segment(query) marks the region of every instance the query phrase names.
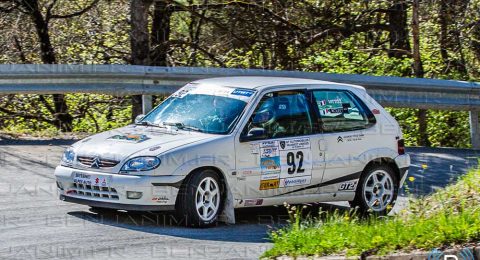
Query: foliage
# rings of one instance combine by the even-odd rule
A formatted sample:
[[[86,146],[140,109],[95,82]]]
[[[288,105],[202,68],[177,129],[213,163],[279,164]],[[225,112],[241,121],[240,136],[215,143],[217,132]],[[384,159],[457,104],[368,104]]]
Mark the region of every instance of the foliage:
[[[480,180],[480,170],[473,170],[461,178],[458,182],[424,198],[416,200],[412,199],[407,209],[401,211],[398,215],[386,217],[379,217],[371,216],[365,219],[360,217],[352,211],[344,212],[339,211],[329,212],[321,211],[318,217],[300,220],[301,216],[298,211],[290,209],[290,213],[293,217],[289,226],[275,231],[270,235],[275,246],[264,254],[265,257],[272,257],[284,255],[296,256],[305,255],[314,255],[319,256],[333,254],[358,255],[363,253],[383,255],[389,253],[419,249],[428,251],[434,248],[479,241],[480,237],[480,188],[478,184]]]
[[[66,101],[69,106],[77,109],[73,112],[74,132],[96,133],[120,127],[130,123],[131,105],[127,102],[129,98],[121,98],[104,95],[92,94],[70,94],[66,96]],[[53,116],[47,116],[49,114],[45,106],[41,106],[40,95],[18,95],[14,97],[8,96],[0,98],[4,105],[3,112],[7,111],[3,117],[0,117],[0,125],[3,131],[14,133],[19,133],[51,136],[59,130],[52,124],[53,120]],[[22,112],[16,112],[15,109],[22,111],[37,111],[31,117]],[[44,100],[47,104],[52,105],[48,100]],[[41,113],[46,116],[37,116]]]
[[[153,64],[165,64],[169,66],[197,66],[276,69],[412,77],[412,45],[410,37],[411,1],[319,1],[313,0],[291,1],[268,0],[258,1],[238,1],[160,0],[151,5],[149,15],[150,50],[146,50]],[[137,40],[130,37],[132,25],[130,0],[82,0],[76,1],[54,0],[0,0],[0,63],[17,63],[120,64],[131,63],[133,58],[130,42]],[[480,74],[480,11],[480,0],[460,1],[422,1],[420,8],[420,51],[426,78],[477,80]],[[113,108],[114,117],[109,119],[95,103],[88,113],[79,110],[84,94],[76,98],[67,94],[67,104],[58,107],[62,102],[46,94],[41,102],[37,95],[0,97],[0,129],[22,129],[26,132],[52,128],[66,130],[94,132],[125,124],[131,118],[127,113],[134,110],[125,104]],[[464,112],[428,111],[428,140],[435,146],[469,147],[468,115]],[[416,145],[420,135],[415,110],[394,108],[389,110],[402,125],[408,145]],[[112,97],[90,95],[90,100],[115,103],[117,99]],[[40,32],[47,32],[53,52],[45,54],[45,38],[40,37]],[[28,8],[32,2],[38,4],[38,12],[32,12]],[[71,121],[72,127],[62,127],[61,121]],[[38,118],[29,118],[35,114]]]
[[[450,111],[440,111],[430,110],[428,116],[428,126],[429,140],[434,147],[457,147],[466,148],[471,147],[470,141],[469,122],[469,117],[468,112]],[[407,146],[415,146],[419,144],[417,142],[419,133],[416,113],[416,109],[410,109],[388,108],[387,110],[396,118],[400,125],[403,132],[403,135]]]

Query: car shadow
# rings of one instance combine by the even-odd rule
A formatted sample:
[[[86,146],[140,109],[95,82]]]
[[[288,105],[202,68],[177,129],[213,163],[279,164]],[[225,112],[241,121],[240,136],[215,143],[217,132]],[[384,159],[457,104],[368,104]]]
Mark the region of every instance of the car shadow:
[[[269,242],[269,233],[284,226],[289,223],[289,215],[285,206],[273,206],[269,207],[247,208],[235,210],[236,224],[229,224],[219,223],[213,227],[205,228],[198,228],[186,227],[184,219],[180,219],[174,215],[174,212],[163,212],[159,213],[149,212],[141,212],[105,211],[100,212],[82,211],[74,211],[67,213],[71,216],[90,222],[98,224],[124,228],[137,231],[167,236],[204,240],[231,242],[258,243],[265,243]],[[309,205],[308,208],[303,211],[303,215],[318,216],[320,211],[348,210],[349,208],[331,204],[318,203]]]

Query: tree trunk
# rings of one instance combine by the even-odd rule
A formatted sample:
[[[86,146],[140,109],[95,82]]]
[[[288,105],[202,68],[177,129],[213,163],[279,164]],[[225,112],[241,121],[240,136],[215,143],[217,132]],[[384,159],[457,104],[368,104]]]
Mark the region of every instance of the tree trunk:
[[[406,1],[402,0],[395,0],[392,6],[389,11],[388,19],[390,27],[389,32],[389,37],[390,47],[391,51],[388,52],[389,57],[401,58],[406,54],[403,52],[394,50],[404,50],[411,51],[410,47],[409,40],[407,20],[408,14],[407,16],[408,5]]]
[[[167,58],[168,48],[168,43],[170,35],[170,20],[172,12],[168,6],[164,1],[156,1],[154,4],[154,9],[152,25],[151,40],[152,51],[151,52],[151,65],[158,66],[167,66],[168,64]]]
[[[445,65],[444,73],[448,74],[453,70],[460,72],[465,78],[468,73],[465,63],[461,41],[460,30],[454,27],[457,19],[463,16],[467,7],[467,1],[449,0],[441,0],[438,14],[440,27],[440,54]],[[455,53],[459,55],[459,57],[449,55],[449,52]]]
[[[420,53],[419,26],[419,0],[413,0],[412,28],[413,40],[413,47],[414,71],[415,77],[420,78],[424,78],[424,73],[423,66]],[[419,128],[418,129],[419,133],[417,141],[418,145],[427,147],[431,145],[428,139],[427,127],[428,121],[427,122],[428,112],[426,109],[418,109],[417,116]]]
[[[148,11],[152,3],[152,0],[131,0],[131,36],[130,34],[131,42],[131,63],[134,65],[150,65],[150,46],[149,41],[148,18]],[[142,95],[132,95],[132,122],[138,114],[142,114]]]
[[[42,14],[37,0],[23,0],[21,3],[23,7],[27,10],[35,26],[38,38],[40,43],[41,57],[43,63],[48,64],[53,64],[57,63],[54,50],[51,41],[49,31],[48,21],[46,21]],[[55,126],[62,131],[67,132],[72,130],[73,117],[68,113],[68,107],[65,100],[65,95],[61,94],[53,94],[54,110],[54,118]]]

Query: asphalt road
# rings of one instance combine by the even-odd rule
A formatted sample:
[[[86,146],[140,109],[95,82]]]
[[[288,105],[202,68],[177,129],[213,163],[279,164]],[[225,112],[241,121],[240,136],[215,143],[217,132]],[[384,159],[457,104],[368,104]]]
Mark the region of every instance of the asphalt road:
[[[57,142],[53,145],[47,145],[51,142],[36,141],[8,142],[0,141],[0,259],[59,259],[92,259],[172,258],[219,259],[256,259],[271,246],[267,235],[272,226],[276,227],[286,223],[287,215],[283,207],[274,207],[238,210],[236,213],[237,225],[222,225],[207,229],[197,229],[187,228],[177,225],[170,214],[142,214],[120,213],[98,214],[90,212],[87,206],[66,203],[58,200],[52,171],[59,161],[62,150],[71,141]],[[409,148],[413,161],[410,175],[416,177],[415,181],[409,184],[411,194],[424,195],[451,182],[477,164],[477,152],[469,150]],[[321,207],[343,208],[346,203],[340,203],[335,205],[322,204]],[[403,206],[405,199],[401,198],[396,207],[397,210]]]

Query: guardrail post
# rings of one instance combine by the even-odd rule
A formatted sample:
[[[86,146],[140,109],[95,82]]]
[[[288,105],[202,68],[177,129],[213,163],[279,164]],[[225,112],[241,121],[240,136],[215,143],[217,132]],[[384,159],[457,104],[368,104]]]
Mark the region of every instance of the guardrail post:
[[[476,149],[480,149],[480,138],[479,115],[479,111],[469,111],[470,132],[472,148]]]
[[[152,108],[152,96],[150,95],[142,95],[142,112],[144,115],[148,113]]]

